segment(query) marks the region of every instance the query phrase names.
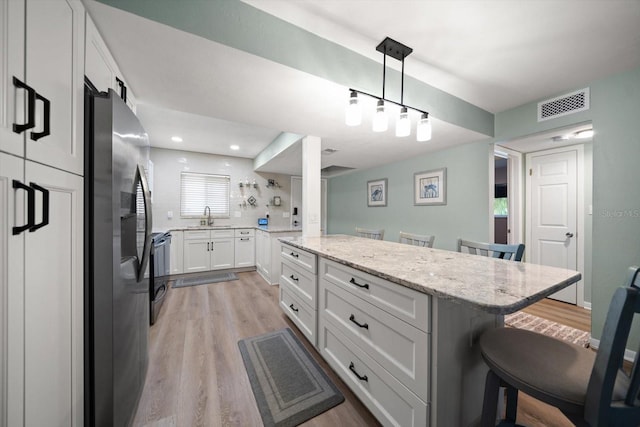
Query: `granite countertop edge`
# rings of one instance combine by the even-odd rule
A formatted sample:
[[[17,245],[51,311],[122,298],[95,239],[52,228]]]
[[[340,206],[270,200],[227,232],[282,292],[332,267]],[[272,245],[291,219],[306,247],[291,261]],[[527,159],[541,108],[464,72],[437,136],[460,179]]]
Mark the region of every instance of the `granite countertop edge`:
[[[558,283],[540,292],[528,296],[510,304],[501,305],[487,304],[478,301],[447,293],[441,291],[424,285],[415,283],[398,277],[389,275],[369,267],[346,260],[301,244],[295,241],[280,239],[282,242],[324,258],[369,274],[425,294],[431,295],[451,302],[465,305],[478,310],[492,314],[501,315],[511,314],[528,306],[562,289],[568,285],[575,283],[581,279],[580,273]]]

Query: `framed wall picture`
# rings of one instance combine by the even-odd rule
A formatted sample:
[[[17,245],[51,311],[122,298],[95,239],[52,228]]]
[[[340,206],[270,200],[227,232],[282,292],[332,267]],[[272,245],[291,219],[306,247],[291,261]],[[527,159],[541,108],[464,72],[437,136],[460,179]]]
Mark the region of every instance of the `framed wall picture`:
[[[385,178],[383,179],[373,180],[367,182],[367,203],[369,207],[387,206],[387,179]]]
[[[414,205],[446,205],[446,168],[439,169],[428,171],[418,172],[414,174]]]

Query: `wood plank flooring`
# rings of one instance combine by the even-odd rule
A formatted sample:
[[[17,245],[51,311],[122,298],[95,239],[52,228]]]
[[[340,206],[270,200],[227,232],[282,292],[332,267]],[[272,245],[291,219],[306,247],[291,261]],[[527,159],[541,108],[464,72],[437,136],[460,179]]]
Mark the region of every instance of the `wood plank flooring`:
[[[278,286],[269,286],[256,272],[238,273],[239,280],[184,288],[170,289],[158,321],[150,330],[150,357],[146,383],[133,425],[141,427],[243,426],[262,426],[261,420],[237,345],[238,340],[286,327],[290,327],[345,396],[345,402],[305,423],[306,427],[379,426],[378,422],[328,366],[317,352],[286,317],[278,306]],[[560,412],[527,396],[521,395],[519,402],[518,423],[529,426],[571,426]],[[554,301],[548,300],[531,306],[527,311],[533,314],[586,330],[590,328],[589,312],[573,306],[563,306]]]
[[[238,340],[286,327],[291,328],[345,396],[345,402],[305,423],[309,427],[333,426],[378,426],[378,422],[333,372],[284,314],[278,305],[278,286],[269,286],[256,272],[238,273],[239,280],[170,290],[157,322],[150,330],[150,357],[146,383],[133,426],[157,427],[228,426],[261,426],[262,423],[237,345]]]

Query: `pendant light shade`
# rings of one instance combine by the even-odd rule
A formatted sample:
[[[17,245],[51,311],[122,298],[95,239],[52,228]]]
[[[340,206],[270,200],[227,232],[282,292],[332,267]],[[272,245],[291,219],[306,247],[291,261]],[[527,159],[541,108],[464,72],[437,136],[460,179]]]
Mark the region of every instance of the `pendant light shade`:
[[[432,134],[432,129],[430,120],[427,113],[423,113],[420,120],[417,125],[417,141],[422,142],[431,140]]]
[[[358,101],[357,94],[355,91],[351,91],[349,102],[346,109],[346,124],[349,126],[357,126],[361,124],[362,118],[362,112],[361,107]]]
[[[400,114],[396,122],[396,137],[405,137],[410,135],[411,124],[408,116],[408,112],[406,107],[402,107]]]
[[[373,120],[373,132],[385,132],[388,128],[388,117],[386,113],[384,105],[384,101],[378,100],[375,114]]]

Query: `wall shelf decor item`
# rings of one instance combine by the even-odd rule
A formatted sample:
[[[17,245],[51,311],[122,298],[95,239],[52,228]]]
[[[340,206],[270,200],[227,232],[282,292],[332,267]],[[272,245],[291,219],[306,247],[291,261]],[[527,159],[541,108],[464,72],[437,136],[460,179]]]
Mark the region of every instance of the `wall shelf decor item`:
[[[418,172],[414,174],[414,205],[446,205],[446,168],[439,169],[428,171]]]
[[[385,178],[383,179],[373,180],[367,182],[367,205],[370,207],[387,206],[387,179]]]

